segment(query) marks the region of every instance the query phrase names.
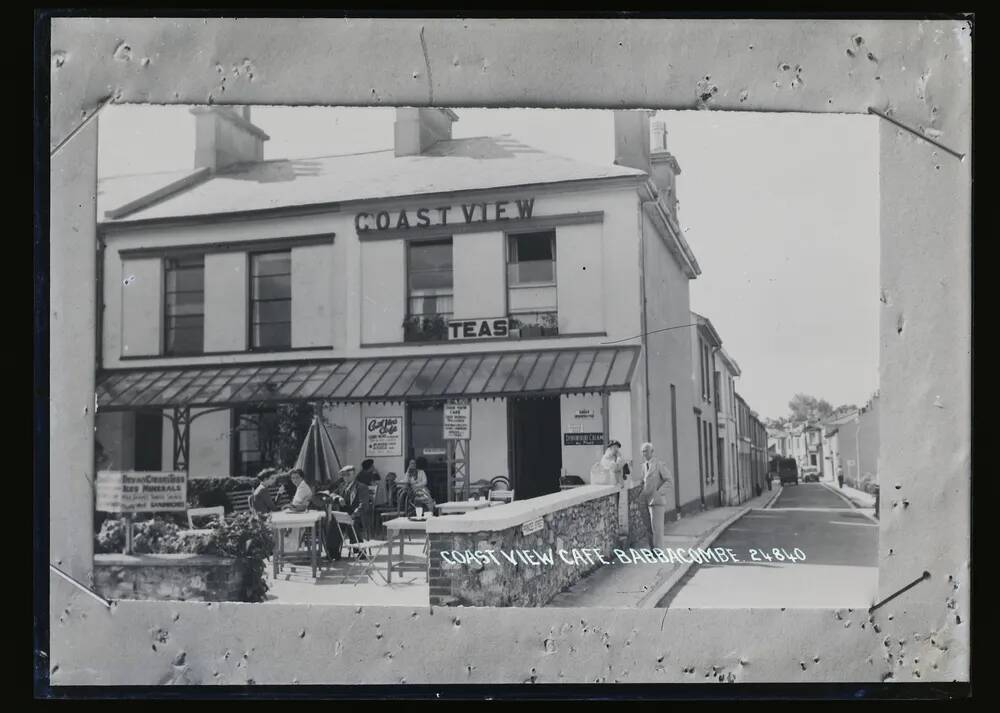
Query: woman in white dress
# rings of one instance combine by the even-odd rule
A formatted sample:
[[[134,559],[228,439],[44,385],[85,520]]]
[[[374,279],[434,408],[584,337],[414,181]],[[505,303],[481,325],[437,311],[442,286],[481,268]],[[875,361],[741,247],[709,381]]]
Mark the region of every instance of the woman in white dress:
[[[613,439],[608,445],[600,461],[594,464],[591,470],[591,484],[623,486],[624,481],[623,471],[627,461],[620,453],[621,443]]]

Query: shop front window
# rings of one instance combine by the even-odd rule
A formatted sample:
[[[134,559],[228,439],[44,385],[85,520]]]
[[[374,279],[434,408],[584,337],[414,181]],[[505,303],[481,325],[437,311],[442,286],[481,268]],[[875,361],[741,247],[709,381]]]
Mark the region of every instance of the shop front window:
[[[448,336],[447,324],[453,314],[453,260],[451,239],[430,241],[411,242],[408,247],[408,280],[407,315],[404,325],[404,340],[408,342],[446,340]]]
[[[559,334],[556,277],[556,246],[555,231],[546,231],[508,236],[507,251],[507,275],[509,312],[511,336],[517,338],[555,336]]]

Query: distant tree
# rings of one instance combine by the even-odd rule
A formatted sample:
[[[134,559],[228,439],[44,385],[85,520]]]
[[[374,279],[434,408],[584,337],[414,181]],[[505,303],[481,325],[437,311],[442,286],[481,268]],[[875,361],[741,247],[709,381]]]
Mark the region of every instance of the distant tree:
[[[826,400],[798,392],[788,404],[790,412],[789,421],[794,425],[822,420],[830,417],[834,411],[833,407]]]

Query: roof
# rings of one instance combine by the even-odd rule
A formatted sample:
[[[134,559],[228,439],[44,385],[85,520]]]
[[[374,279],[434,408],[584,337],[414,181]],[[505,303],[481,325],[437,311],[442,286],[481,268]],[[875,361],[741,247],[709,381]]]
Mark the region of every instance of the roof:
[[[741,376],[741,371],[739,365],[723,347],[720,347],[719,352],[720,355],[727,367],[734,376]]]
[[[533,396],[629,390],[639,350],[637,346],[493,352],[458,355],[416,356],[248,364],[206,365],[107,371],[99,376],[97,387],[98,410],[137,410],[192,406],[205,407],[268,404],[296,401],[391,402]]]
[[[691,310],[691,315],[694,321],[698,323],[698,325],[705,328],[717,346],[721,347],[722,343],[721,337],[709,319]]]
[[[178,218],[317,205],[416,195],[608,178],[646,177],[646,173],[629,167],[592,165],[536,149],[506,135],[440,141],[420,155],[396,157],[393,149],[324,157],[274,160],[241,164],[204,177],[192,185],[183,184],[169,196],[157,196],[125,216],[110,217],[105,214],[162,188],[168,179],[166,173],[103,178],[99,181],[98,214],[102,224]],[[173,181],[191,172],[174,172]]]

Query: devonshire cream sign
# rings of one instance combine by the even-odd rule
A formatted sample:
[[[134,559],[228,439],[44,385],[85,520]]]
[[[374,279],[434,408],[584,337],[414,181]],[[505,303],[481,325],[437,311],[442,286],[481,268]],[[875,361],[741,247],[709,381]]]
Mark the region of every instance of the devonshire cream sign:
[[[455,206],[421,206],[390,211],[360,212],[355,215],[355,228],[358,233],[399,229],[440,227],[448,225],[511,220],[526,220],[532,218],[535,198],[469,203],[459,205],[457,211]]]

